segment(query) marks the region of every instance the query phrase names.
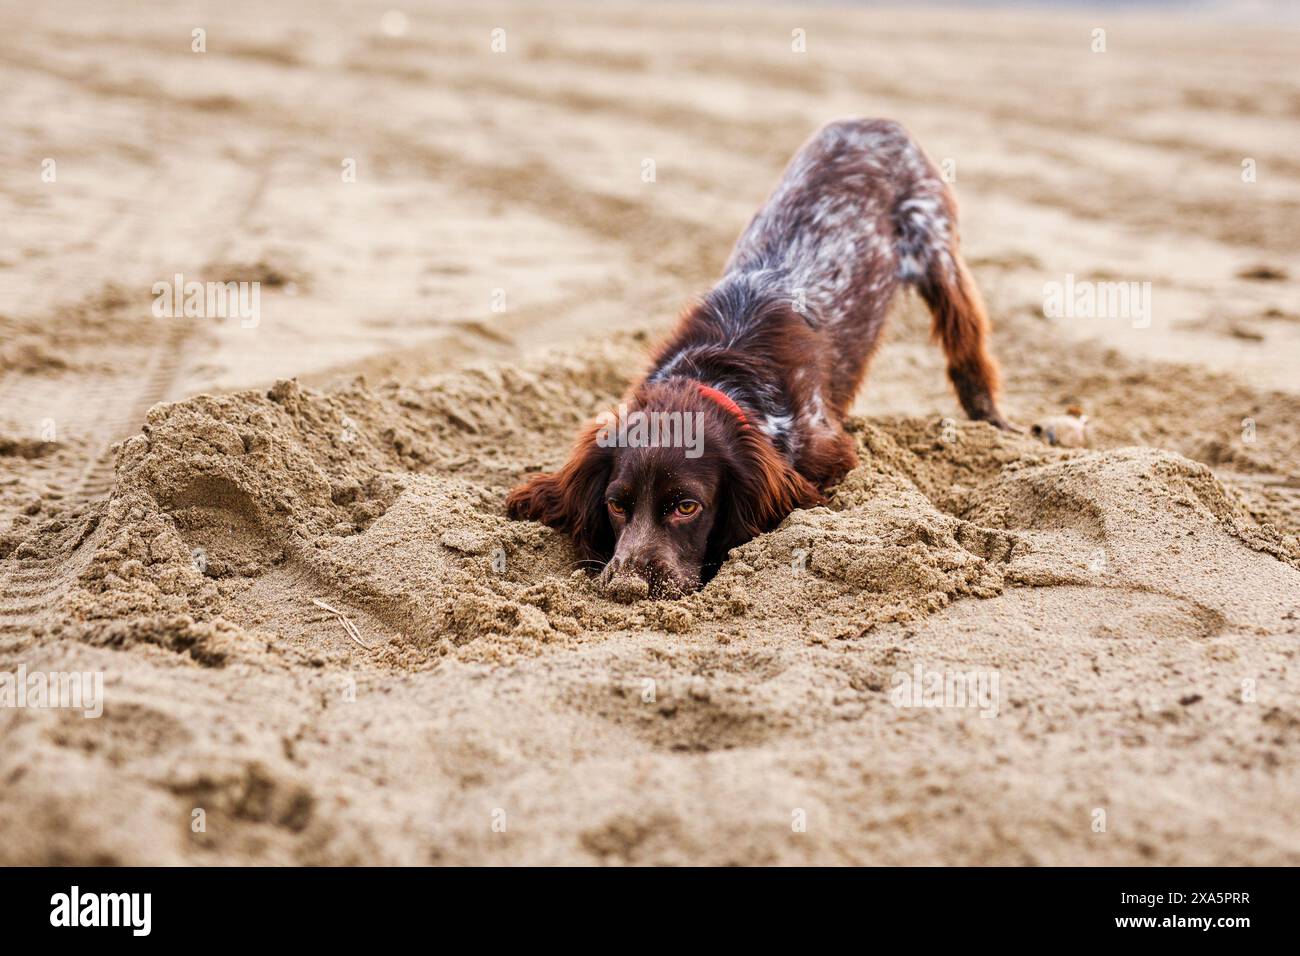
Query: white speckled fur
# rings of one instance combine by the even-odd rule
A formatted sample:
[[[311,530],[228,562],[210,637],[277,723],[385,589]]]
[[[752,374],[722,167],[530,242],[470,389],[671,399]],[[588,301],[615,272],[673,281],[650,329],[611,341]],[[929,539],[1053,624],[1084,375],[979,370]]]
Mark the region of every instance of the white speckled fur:
[[[795,458],[802,444],[840,429],[839,423],[860,383],[896,292],[904,285],[949,280],[957,274],[955,204],[939,173],[899,124],[884,120],[846,120],[827,124],[796,153],[771,195],[740,236],[719,281],[703,300],[701,315],[708,338],[683,342],[682,351],[663,354],[649,381],[662,381],[675,376],[698,377],[756,413],[756,424],[788,455]],[[815,379],[755,380],[710,371],[707,355],[715,347],[744,351],[761,339],[763,323],[774,321],[773,305],[792,307],[826,342]]]

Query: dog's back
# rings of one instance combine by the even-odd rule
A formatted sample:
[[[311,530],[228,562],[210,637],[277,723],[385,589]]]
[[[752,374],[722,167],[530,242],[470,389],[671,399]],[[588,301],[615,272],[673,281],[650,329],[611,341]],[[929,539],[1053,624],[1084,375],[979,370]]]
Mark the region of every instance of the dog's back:
[[[981,302],[959,256],[955,200],[937,170],[899,123],[886,120],[842,120],[825,125],[797,152],[768,200],[741,235],[728,262],[723,282],[762,273],[770,284],[784,286],[795,306],[830,337],[835,354],[830,388],[833,408],[843,414],[859,387],[895,293],[904,284],[916,285],[935,317],[935,334],[948,352],[950,376],[969,415],[1003,425],[994,403],[997,370],[983,345],[987,324]]]

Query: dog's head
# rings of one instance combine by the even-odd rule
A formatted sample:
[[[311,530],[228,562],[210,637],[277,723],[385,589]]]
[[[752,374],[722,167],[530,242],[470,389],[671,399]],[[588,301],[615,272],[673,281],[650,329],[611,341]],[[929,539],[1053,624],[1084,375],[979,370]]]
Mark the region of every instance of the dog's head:
[[[768,438],[746,421],[743,412],[722,394],[687,380],[645,385],[616,414],[604,416],[583,432],[569,461],[557,473],[535,475],[508,495],[507,512],[511,518],[538,520],[571,536],[585,560],[602,566],[601,581],[614,598],[670,597],[696,590],[712,576],[730,549],[774,527],[793,509],[815,505],[823,499],[815,487],[790,467]]]

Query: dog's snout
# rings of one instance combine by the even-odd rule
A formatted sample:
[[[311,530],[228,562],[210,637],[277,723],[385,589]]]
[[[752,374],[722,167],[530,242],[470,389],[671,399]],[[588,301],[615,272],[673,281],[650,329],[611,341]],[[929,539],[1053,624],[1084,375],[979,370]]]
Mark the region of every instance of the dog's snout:
[[[661,573],[661,567],[659,563],[650,559],[638,556],[627,560],[623,564],[624,573],[630,573],[648,580],[652,580]]]
[[[649,598],[668,598],[679,597],[699,588],[701,582],[698,576],[674,568],[669,561],[653,557],[631,557],[623,558],[615,556],[606,566],[601,575],[601,584],[606,595],[615,600],[626,603]]]
[[[636,559],[629,559],[616,554],[605,566],[601,577],[606,581],[614,577],[626,575],[647,576],[647,567],[646,562]]]
[[[649,580],[662,573],[662,567],[661,563],[641,555],[623,557],[616,555],[606,566],[606,576],[610,577],[631,575]]]
[[[606,594],[617,601],[629,602],[650,597],[660,597],[678,593],[684,590],[676,575],[670,571],[668,563],[652,555],[635,554],[626,556],[617,555],[608,562],[601,576],[601,581]]]

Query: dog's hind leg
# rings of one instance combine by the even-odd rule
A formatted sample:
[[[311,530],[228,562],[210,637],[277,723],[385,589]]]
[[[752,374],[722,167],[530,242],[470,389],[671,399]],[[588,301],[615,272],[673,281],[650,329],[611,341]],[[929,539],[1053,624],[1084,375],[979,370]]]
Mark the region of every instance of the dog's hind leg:
[[[999,369],[988,348],[989,322],[980,294],[960,254],[956,222],[956,206],[951,194],[937,177],[922,190],[901,202],[895,211],[895,223],[898,233],[901,278],[915,285],[930,311],[933,319],[933,336],[943,347],[947,361],[947,370],[963,409],[971,419],[986,421],[1003,430],[1018,430],[1002,416],[998,406]]]
[[[988,349],[989,324],[980,294],[959,254],[954,250],[950,267],[932,267],[918,283],[918,289],[933,316],[933,335],[942,344],[947,360],[947,370],[963,409],[971,419],[987,421],[1000,429],[1013,430],[998,408],[999,373],[998,366]]]

